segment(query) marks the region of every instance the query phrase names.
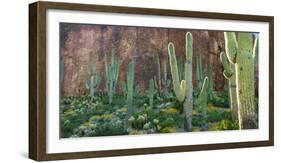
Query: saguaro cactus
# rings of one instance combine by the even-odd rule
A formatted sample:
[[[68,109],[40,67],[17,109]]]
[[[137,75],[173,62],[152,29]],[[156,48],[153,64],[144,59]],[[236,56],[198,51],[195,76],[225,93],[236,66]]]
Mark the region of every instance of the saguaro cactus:
[[[97,74],[95,74],[95,66],[93,62],[92,64],[88,65],[87,68],[87,78],[85,84],[86,89],[90,90],[90,96],[93,98],[95,94],[95,90],[99,87],[101,79],[99,75]]]
[[[232,119],[235,120],[239,120],[238,117],[238,109],[237,96],[236,75],[234,65],[229,62],[227,57],[225,53],[223,52],[221,52],[220,57],[220,59],[223,65],[224,69],[223,75],[228,81],[229,96],[231,105],[232,115]]]
[[[134,82],[134,62],[131,62],[129,65],[129,69],[127,73],[127,98],[128,110],[129,114],[133,112],[132,108],[133,102]]]
[[[109,65],[107,59],[107,55],[106,53],[104,59],[105,64],[106,78],[106,87],[109,98],[109,102],[110,104],[112,103],[112,99],[113,95],[115,92],[116,87],[119,73],[119,70],[120,64],[118,60],[115,55],[115,51],[116,50],[112,49],[111,63]]]
[[[154,94],[154,81],[155,80],[151,79],[149,81],[149,103],[151,110],[153,108],[153,104]]]
[[[171,72],[173,81],[173,89],[178,101],[183,102],[184,122],[184,127],[185,131],[192,131],[192,119],[193,99],[193,95],[192,74],[192,56],[193,50],[192,45],[193,47],[193,41],[192,34],[188,32],[185,37],[186,37],[186,53],[185,57],[186,57],[184,69],[184,77],[185,79],[180,81],[179,78],[179,74],[175,52],[175,48],[173,43],[170,42],[168,45],[168,50],[170,61]],[[205,84],[201,87],[204,88],[208,81],[208,77],[205,77],[204,83]]]
[[[164,91],[164,95],[167,95],[168,91],[168,88],[169,90],[171,84],[171,80],[169,78],[168,80],[167,73],[167,60],[163,60],[162,63],[163,72],[162,83]]]
[[[255,64],[254,66],[255,60],[255,51],[257,44],[257,39],[255,39],[253,46],[253,35],[250,33],[242,32],[238,34],[238,40],[234,32],[224,32],[225,41],[226,45],[225,45],[227,57],[230,63],[234,64],[236,72],[236,77],[237,91],[238,100],[239,120],[240,128],[245,129],[252,129],[258,127],[257,118],[257,113],[255,109],[255,83],[254,72]]]
[[[161,67],[160,58],[158,54],[156,54],[155,57],[156,62],[157,66],[157,75],[155,77],[155,82],[156,82],[155,84],[158,90],[159,97],[161,95],[162,91],[161,75]]]
[[[201,54],[200,54],[196,56],[196,77],[198,88],[202,87],[203,81],[203,76],[204,76],[203,72],[202,63],[202,59]]]

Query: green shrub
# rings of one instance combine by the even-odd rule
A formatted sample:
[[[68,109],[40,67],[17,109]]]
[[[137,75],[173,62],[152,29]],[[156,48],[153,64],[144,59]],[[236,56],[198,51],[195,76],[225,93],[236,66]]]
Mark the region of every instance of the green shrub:
[[[176,132],[176,128],[174,127],[166,127],[161,129],[160,128],[160,133],[172,133]]]
[[[212,126],[210,130],[237,130],[239,129],[239,125],[238,121],[226,120],[222,120],[221,122],[217,124]]]

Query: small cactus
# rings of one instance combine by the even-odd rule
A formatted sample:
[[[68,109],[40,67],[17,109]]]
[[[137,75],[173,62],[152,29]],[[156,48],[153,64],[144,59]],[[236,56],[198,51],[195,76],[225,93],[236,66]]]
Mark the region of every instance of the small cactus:
[[[87,68],[87,78],[85,84],[86,90],[87,88],[90,92],[90,96],[93,98],[95,94],[96,89],[99,87],[101,81],[101,77],[100,79],[99,75],[95,74],[95,66],[93,62],[92,64],[88,65]]]

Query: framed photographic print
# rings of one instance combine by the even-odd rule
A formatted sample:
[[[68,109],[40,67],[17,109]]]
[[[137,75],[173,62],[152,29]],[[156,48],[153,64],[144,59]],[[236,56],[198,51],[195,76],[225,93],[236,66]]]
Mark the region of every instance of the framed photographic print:
[[[217,13],[139,8],[48,2],[37,2],[29,5],[29,158],[36,160],[52,160],[159,153],[267,146],[274,145],[273,81],[274,18],[270,16],[244,15]]]

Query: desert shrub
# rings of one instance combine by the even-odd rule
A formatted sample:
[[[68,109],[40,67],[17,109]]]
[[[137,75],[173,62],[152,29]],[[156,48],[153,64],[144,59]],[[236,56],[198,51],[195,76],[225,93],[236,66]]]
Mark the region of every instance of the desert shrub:
[[[170,119],[167,119],[159,123],[160,128],[163,129],[161,128],[172,127],[177,127],[177,123],[175,122],[173,118],[168,118]]]
[[[174,127],[166,127],[161,129],[160,128],[160,133],[172,133],[176,132],[176,128]]]
[[[239,129],[239,125],[238,121],[227,120],[223,120],[217,124],[212,126],[210,130],[235,130]]]
[[[224,94],[226,93],[219,93],[218,92],[214,93],[214,94],[211,102],[214,106],[227,108],[230,107],[230,104],[228,95]]]
[[[192,120],[192,124],[194,127],[198,127],[202,126],[206,123],[206,119],[204,118],[202,114],[193,114]]]
[[[218,111],[208,111],[207,116],[207,121],[210,122],[217,122],[221,120],[222,118],[221,113]]]
[[[222,119],[229,120],[233,119],[232,118],[232,115],[230,109],[224,109],[226,110],[222,112],[221,115]]]

